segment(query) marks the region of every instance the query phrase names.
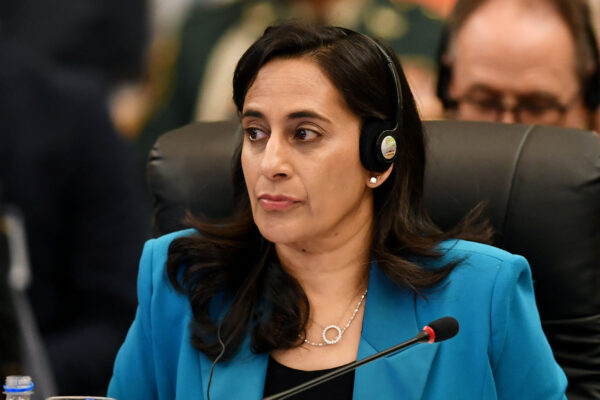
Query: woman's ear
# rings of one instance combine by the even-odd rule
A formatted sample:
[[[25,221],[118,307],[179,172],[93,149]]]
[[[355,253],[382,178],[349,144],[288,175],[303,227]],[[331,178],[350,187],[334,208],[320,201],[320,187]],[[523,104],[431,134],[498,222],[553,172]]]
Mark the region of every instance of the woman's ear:
[[[370,174],[367,182],[367,186],[373,189],[379,186],[384,182],[385,182],[391,173],[391,172],[393,168],[393,163],[387,170],[382,173],[372,173]]]

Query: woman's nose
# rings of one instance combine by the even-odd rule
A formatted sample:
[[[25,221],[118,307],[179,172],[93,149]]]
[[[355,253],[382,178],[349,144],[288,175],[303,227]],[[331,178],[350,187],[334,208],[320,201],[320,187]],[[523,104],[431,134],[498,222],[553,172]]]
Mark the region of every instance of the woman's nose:
[[[272,132],[265,146],[261,162],[261,167],[263,175],[270,179],[282,179],[291,176],[292,170],[290,162],[290,153],[289,144],[282,135]]]

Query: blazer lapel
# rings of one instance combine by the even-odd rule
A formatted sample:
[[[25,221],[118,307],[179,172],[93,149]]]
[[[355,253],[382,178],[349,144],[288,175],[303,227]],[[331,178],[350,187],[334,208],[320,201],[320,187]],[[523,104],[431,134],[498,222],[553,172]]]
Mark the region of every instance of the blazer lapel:
[[[268,354],[255,354],[250,351],[250,339],[248,336],[237,353],[230,361],[217,363],[214,369],[210,391],[210,400],[239,399],[257,400],[263,398],[264,385],[268,360]],[[204,392],[204,398],[206,398],[206,394],[212,361],[199,354],[200,359],[202,376],[202,384]]]
[[[422,328],[417,320],[415,295],[408,290],[399,288],[389,281],[373,262],[370,272],[369,286],[357,359],[361,359],[398,344],[415,336]],[[354,389],[354,399],[386,398],[420,399],[425,389],[429,373],[438,349],[439,344],[426,344],[413,347],[363,366],[356,370]],[[249,336],[240,347],[239,351],[230,361],[217,363],[214,369],[210,392],[212,400],[233,399],[244,399],[253,400],[262,398],[269,354],[253,354],[250,349]],[[206,396],[212,361],[199,353],[202,379],[203,396]]]
[[[417,320],[415,295],[410,290],[399,288],[390,282],[376,265],[372,262],[360,344],[357,359],[361,359],[412,338],[422,329]],[[421,399],[431,367],[437,352],[439,344],[426,344],[409,348],[356,369],[354,392],[354,399],[388,398]]]

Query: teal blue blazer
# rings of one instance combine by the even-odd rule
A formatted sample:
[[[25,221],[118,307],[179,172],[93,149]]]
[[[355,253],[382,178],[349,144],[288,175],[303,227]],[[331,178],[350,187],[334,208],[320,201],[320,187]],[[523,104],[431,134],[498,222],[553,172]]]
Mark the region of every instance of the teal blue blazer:
[[[556,362],[542,330],[534,296],[530,270],[525,259],[486,245],[452,239],[441,244],[444,257],[425,266],[431,269],[453,260],[462,260],[443,284],[427,291],[425,298],[392,284],[374,263],[371,267],[368,292],[358,353],[360,359],[411,338],[430,322],[444,316],[454,316],[460,324],[460,331],[454,338],[440,343],[418,345],[356,369],[353,399],[564,399],[567,382],[565,375]],[[212,361],[191,346],[189,325],[192,315],[187,297],[174,291],[166,276],[165,265],[169,244],[176,237],[193,234],[193,231],[182,231],[146,242],[141,260],[138,282],[139,305],[136,316],[116,359],[107,395],[120,400],[146,400],[155,399],[174,400],[205,399]],[[233,360],[216,364],[211,387],[211,399],[262,399],[268,354],[252,354],[248,337]]]

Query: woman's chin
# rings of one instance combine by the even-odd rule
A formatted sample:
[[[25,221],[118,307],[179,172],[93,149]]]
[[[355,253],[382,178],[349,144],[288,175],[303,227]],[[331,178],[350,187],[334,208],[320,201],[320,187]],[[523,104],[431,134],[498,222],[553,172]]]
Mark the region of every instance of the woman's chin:
[[[301,240],[306,239],[306,235],[301,233],[297,227],[279,222],[280,223],[274,222],[276,223],[257,224],[258,228],[262,235],[264,237],[271,242],[277,244],[289,244],[297,242]]]
[[[291,232],[283,232],[280,230],[270,230],[262,231],[261,229],[261,233],[266,239],[275,244],[283,245],[292,243],[297,242],[298,237],[289,233]]]

